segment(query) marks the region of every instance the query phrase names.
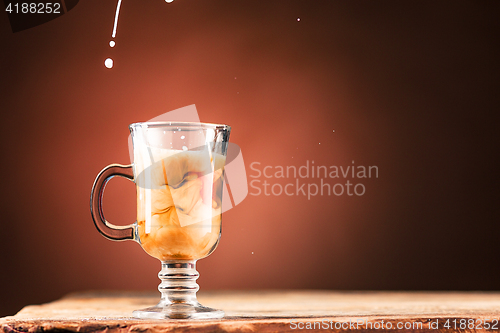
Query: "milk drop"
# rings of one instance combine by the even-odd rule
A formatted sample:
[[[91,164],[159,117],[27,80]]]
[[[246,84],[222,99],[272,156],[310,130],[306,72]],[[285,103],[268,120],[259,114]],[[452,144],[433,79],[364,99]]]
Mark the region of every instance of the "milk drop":
[[[113,60],[111,58],[107,58],[104,63],[106,68],[111,69],[113,66]]]
[[[116,34],[118,19],[122,0],[118,0],[116,9],[114,22],[112,34],[112,38],[116,38]],[[113,61],[110,57],[105,60],[105,65],[108,69],[113,67]],[[115,47],[116,44],[114,40],[112,40],[108,43],[111,48]],[[169,3],[173,2],[173,0],[165,0],[165,2]]]
[[[113,27],[112,38],[115,38],[116,34],[117,25],[119,13],[121,5],[122,0],[118,0],[117,6],[115,14],[114,25]],[[113,67],[113,61],[111,58],[107,58],[105,61],[105,66],[110,69],[111,68]],[[112,49],[116,44],[114,40],[113,40],[112,39],[109,43],[109,45]]]

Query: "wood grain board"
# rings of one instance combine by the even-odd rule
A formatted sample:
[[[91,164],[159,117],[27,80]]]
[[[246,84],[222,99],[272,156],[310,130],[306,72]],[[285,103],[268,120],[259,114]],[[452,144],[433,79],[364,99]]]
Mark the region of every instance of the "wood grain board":
[[[203,305],[224,310],[227,316],[220,320],[141,320],[131,317],[132,311],[154,305],[159,301],[159,293],[133,292],[102,292],[97,291],[71,294],[59,300],[47,304],[27,306],[14,316],[0,318],[0,332],[10,333],[29,332],[37,333],[46,332],[102,332],[110,333],[141,332],[293,332],[301,331],[312,332],[341,331],[376,332],[394,332],[398,331],[415,332],[500,332],[500,293],[462,292],[346,292],[324,291],[237,291],[199,292],[198,299]]]

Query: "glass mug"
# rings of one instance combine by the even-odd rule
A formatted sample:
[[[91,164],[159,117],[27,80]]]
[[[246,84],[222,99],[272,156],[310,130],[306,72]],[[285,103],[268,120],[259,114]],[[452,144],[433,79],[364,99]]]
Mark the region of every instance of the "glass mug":
[[[189,319],[194,318],[222,318],[225,312],[206,307],[198,303],[196,296],[199,287],[196,281],[199,275],[195,267],[196,261],[210,255],[218,245],[221,233],[222,198],[224,177],[224,169],[230,132],[230,127],[226,125],[172,122],[147,122],[130,124],[133,147],[134,164],[126,166],[117,164],[109,165],[100,172],[94,183],[91,194],[91,212],[95,225],[101,234],[110,240],[136,240],[147,253],[161,261],[163,269],[159,272],[161,299],[157,305],[146,309],[133,311],[133,315],[138,318],[160,319],[169,318]],[[115,226],[104,218],[102,207],[103,192],[107,182],[114,176],[120,176],[135,182],[137,195],[137,222],[127,226]]]

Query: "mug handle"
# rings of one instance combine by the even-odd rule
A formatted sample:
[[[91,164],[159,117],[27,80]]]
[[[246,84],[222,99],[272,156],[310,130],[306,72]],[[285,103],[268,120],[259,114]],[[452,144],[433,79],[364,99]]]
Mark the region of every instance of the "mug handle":
[[[107,221],[104,216],[102,206],[102,200],[105,187],[108,181],[112,178],[116,176],[122,177],[134,181],[132,165],[111,164],[104,168],[98,175],[94,183],[92,188],[90,202],[91,214],[95,225],[99,232],[105,237],[111,240],[135,240],[136,223],[125,226],[116,226]]]

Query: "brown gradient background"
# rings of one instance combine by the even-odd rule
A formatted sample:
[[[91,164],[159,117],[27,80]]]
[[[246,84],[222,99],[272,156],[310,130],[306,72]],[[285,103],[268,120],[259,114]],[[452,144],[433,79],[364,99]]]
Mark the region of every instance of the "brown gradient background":
[[[196,104],[202,121],[226,123],[234,128],[230,140],[241,147],[249,175],[257,175],[248,166],[257,161],[263,165],[300,166],[313,159],[316,165],[378,165],[380,178],[361,181],[367,187],[365,196],[318,196],[309,200],[302,196],[249,196],[237,208],[225,213],[222,240],[216,252],[199,263],[201,289],[301,288],[399,290],[499,290],[499,246],[498,141],[500,6],[498,1],[323,1],[177,0],[169,5],[162,0],[124,0],[114,50],[109,47],[116,1],[84,0],[68,13],[42,26],[12,34],[6,14],[0,14],[1,75],[0,86],[2,169],[0,268],[0,315],[12,315],[24,305],[50,301],[72,291],[95,289],[156,289],[159,261],[150,257],[135,242],[110,242],[98,234],[89,213],[89,191],[98,172],[109,163],[129,163],[127,143],[128,125],[186,105]],[[107,218],[116,224],[130,224],[135,218],[134,184],[118,179],[107,186],[104,206]],[[102,65],[107,56],[116,60],[112,71]],[[268,180],[285,184],[291,180]]]

